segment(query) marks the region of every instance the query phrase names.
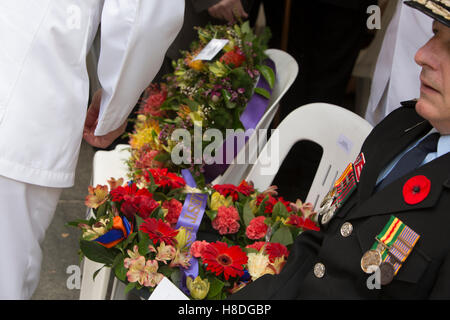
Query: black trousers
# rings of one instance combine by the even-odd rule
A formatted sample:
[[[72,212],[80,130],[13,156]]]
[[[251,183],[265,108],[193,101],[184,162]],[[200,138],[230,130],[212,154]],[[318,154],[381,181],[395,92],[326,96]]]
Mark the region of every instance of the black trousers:
[[[345,103],[346,89],[349,82],[354,65],[361,48],[369,35],[366,25],[367,15],[367,6],[377,1],[363,0],[352,6],[318,1],[298,1],[292,0],[291,5],[290,25],[287,52],[293,56],[299,65],[299,73],[296,80],[281,101],[280,106],[280,121],[296,108],[306,104],[317,102],[324,102],[342,106],[353,111],[352,101]],[[293,202],[296,198],[305,199],[309,190],[322,154],[321,147],[309,141],[300,141],[292,149],[282,164],[273,184],[278,186],[280,194]],[[275,48],[280,48],[284,18],[284,1],[263,0],[267,25],[271,28],[272,36],[270,47]],[[251,18],[254,22],[257,12],[253,10]]]

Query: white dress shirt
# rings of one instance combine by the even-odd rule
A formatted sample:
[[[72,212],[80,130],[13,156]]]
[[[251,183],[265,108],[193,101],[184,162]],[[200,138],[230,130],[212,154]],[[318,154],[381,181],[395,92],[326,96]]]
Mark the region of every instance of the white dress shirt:
[[[140,95],[159,70],[167,49],[176,36],[182,26],[184,10],[184,0],[0,0],[0,175],[23,182],[51,187],[69,187],[73,185],[76,166],[88,102],[89,82],[86,67],[86,57],[101,22],[101,49],[98,65],[98,77],[103,90],[99,119],[95,134],[104,135],[118,128],[126,119],[138,100]]]

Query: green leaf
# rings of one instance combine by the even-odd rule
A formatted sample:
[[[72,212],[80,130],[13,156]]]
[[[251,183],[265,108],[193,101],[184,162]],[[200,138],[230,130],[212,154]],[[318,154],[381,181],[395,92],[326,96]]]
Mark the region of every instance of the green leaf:
[[[208,278],[208,280],[210,283],[210,288],[207,297],[207,299],[213,299],[220,294],[224,286],[224,282],[223,282],[217,278]]]
[[[166,152],[160,152],[154,157],[153,161],[163,162],[163,163],[171,159],[171,154]]]
[[[144,256],[150,252],[149,246],[150,244],[150,240],[149,235],[141,231],[138,231],[139,236],[138,249],[139,253]]]
[[[136,234],[138,233],[134,232],[132,233],[122,242],[123,244],[123,248],[126,249],[130,243],[132,243],[135,238],[138,235]]]
[[[273,70],[269,67],[264,65],[259,65],[256,67],[260,72],[261,74],[265,79],[268,83],[272,90],[275,84],[275,74]]]
[[[116,255],[116,250],[107,248],[94,241],[80,240],[80,248],[84,255],[89,259],[96,262],[106,264],[104,265],[111,266],[114,262]]]
[[[115,266],[114,268],[114,272],[116,276],[119,280],[124,281],[126,280],[126,275],[128,271],[128,269],[124,267],[124,257],[123,255],[119,255],[118,257],[117,255],[115,262],[114,261]]]
[[[275,242],[280,243],[286,246],[288,246],[292,244],[294,242],[293,239],[292,235],[288,227],[284,226],[282,226],[272,235],[271,240],[271,242]]]
[[[93,281],[95,281],[95,279],[98,274],[105,266],[106,265],[103,266],[99,269],[94,272],[93,277]]]
[[[248,226],[253,218],[255,218],[255,216],[253,213],[253,211],[250,205],[250,202],[248,202],[244,205],[243,212],[243,218],[245,226]]]
[[[262,88],[256,87],[254,90],[254,92],[262,96],[267,99],[270,99],[271,94],[266,90]]]
[[[144,219],[143,219],[139,216],[136,215],[135,217],[137,228],[136,228],[138,231],[141,225],[144,221]]]
[[[78,228],[79,224],[83,224],[90,225],[90,221],[89,220],[85,220],[80,219],[72,221],[66,223],[65,226],[76,227]]]
[[[133,283],[130,283],[125,287],[124,292],[125,295],[130,292],[130,291],[136,287],[136,282],[131,282]]]
[[[252,33],[252,29],[251,29],[249,21],[248,20],[241,25],[241,29],[242,33],[250,33],[250,34]]]
[[[211,221],[213,221],[216,217],[218,213],[218,211],[214,210],[206,210],[205,212]]]
[[[287,218],[289,217],[289,213],[283,203],[279,201],[274,205],[272,213],[272,217],[275,218],[278,216],[282,217],[283,218]]]
[[[265,215],[265,211],[266,203],[269,199],[269,198],[268,194],[261,202],[259,206],[258,213],[260,215]]]

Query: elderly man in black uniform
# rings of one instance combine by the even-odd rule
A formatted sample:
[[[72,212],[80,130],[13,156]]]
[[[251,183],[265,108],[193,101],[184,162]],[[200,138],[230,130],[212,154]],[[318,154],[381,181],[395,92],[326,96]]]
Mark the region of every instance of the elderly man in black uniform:
[[[235,299],[431,299],[450,298],[450,83],[450,0],[412,0],[404,3],[419,10],[435,19],[433,26],[434,36],[416,53],[415,60],[422,67],[420,99],[403,103],[403,107],[394,111],[372,131],[366,140],[359,156],[354,163],[350,164],[322,203],[319,214],[320,232],[306,231],[296,239],[287,263],[280,275],[266,275],[248,285],[230,298]]]

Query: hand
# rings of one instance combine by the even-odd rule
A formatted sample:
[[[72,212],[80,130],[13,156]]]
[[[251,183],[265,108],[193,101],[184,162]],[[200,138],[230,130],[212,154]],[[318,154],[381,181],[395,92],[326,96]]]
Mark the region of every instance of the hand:
[[[84,126],[83,134],[83,138],[92,146],[104,149],[110,145],[110,144],[124,133],[127,125],[127,120],[117,129],[108,133],[108,134],[101,136],[95,136],[94,133],[98,123],[98,118],[100,106],[102,92],[101,88],[95,92],[92,101],[88,109]]]
[[[243,18],[247,18],[248,14],[244,10],[242,4],[240,0],[221,0],[216,4],[208,8],[208,12],[212,17],[230,22],[234,21],[235,17]]]

